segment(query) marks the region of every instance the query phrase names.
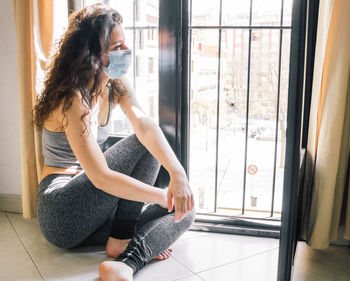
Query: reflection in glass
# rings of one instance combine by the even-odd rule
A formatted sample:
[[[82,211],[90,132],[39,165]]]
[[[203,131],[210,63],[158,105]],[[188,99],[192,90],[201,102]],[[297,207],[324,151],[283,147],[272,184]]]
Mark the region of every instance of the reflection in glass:
[[[218,31],[206,30],[193,30],[191,44],[191,59],[190,74],[191,78],[190,99],[190,128],[191,132],[190,137],[190,183],[194,193],[197,208],[208,211],[213,211],[215,194],[216,139],[217,108],[218,62]]]
[[[247,86],[248,45],[249,34],[248,30],[236,29],[231,30],[223,30],[221,41],[221,60],[220,95],[220,117],[219,139],[218,144],[219,148],[218,163],[218,209],[235,209],[237,214],[241,213],[243,193],[244,177],[243,173],[245,154],[245,137]]]

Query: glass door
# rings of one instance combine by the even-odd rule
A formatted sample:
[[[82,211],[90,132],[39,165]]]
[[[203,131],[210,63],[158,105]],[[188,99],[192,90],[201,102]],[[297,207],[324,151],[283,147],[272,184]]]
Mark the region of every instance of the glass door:
[[[283,181],[286,139],[286,123],[289,68],[292,0],[254,0],[250,1],[228,0],[191,0],[189,4],[189,70],[190,146],[189,169],[190,183],[195,192],[195,199],[200,213],[280,220],[282,204]]]

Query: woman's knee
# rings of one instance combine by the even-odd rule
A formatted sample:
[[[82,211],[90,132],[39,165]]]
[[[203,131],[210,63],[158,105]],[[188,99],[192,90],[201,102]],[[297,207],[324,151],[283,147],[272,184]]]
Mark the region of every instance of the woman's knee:
[[[144,159],[146,159],[146,161],[154,166],[155,166],[159,169],[160,168],[160,164],[159,162],[149,151],[138,139],[135,133],[131,135],[126,138],[130,138],[130,142],[134,143],[137,146],[141,147],[144,151]]]
[[[138,149],[143,149],[145,151],[147,150],[145,146],[141,143],[135,133],[134,133],[130,135],[121,140],[120,139],[120,144],[125,144],[127,148],[133,149],[140,148]]]
[[[132,176],[148,184],[153,185],[154,185],[158,176],[160,169],[161,165],[157,159],[147,150],[146,151],[140,160],[136,165],[132,173]]]
[[[145,153],[146,162],[154,168],[154,169],[158,174],[161,165],[159,161],[147,150]]]
[[[189,229],[191,227],[195,220],[196,211],[194,207],[191,211],[187,212],[184,218],[183,219],[186,229]]]

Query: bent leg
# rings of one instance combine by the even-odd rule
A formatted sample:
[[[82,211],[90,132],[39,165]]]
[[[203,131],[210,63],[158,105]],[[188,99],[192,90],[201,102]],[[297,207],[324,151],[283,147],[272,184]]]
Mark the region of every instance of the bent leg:
[[[113,212],[111,217],[98,229],[77,246],[84,246],[105,244],[110,236],[117,239],[129,239],[134,235],[136,228],[136,224],[138,223],[144,203],[142,202],[138,202],[125,199],[119,199],[118,205],[115,211]],[[147,184],[154,185],[159,171],[160,165],[158,161],[147,151],[138,162],[130,176]]]
[[[170,213],[165,209],[155,204],[149,204],[142,213],[139,223],[138,222],[136,233],[130,242],[126,250],[118,257],[114,260],[123,262],[131,267],[135,273],[144,266],[151,260],[162,252],[170,247],[184,232],[188,230],[194,221],[195,217],[195,208],[190,212],[179,222],[174,223],[174,211]]]
[[[95,234],[98,229],[109,220],[111,216],[116,210],[119,198],[98,189],[92,184],[84,172],[74,176],[66,175],[51,175],[42,180],[39,186],[38,205],[37,209],[39,226],[46,239],[54,245],[61,248],[71,248],[79,244],[90,235]],[[114,145],[105,153],[107,162],[111,169],[127,175],[131,174],[140,158],[145,154],[146,150],[142,144],[137,139],[135,135],[131,135]]]
[[[136,229],[136,225],[139,220],[142,209],[144,205],[144,202],[138,202],[124,199],[120,199],[115,215],[111,230],[110,236],[117,239],[127,239],[131,238],[134,234]],[[159,172],[160,166],[159,162],[147,151],[137,164],[134,170],[130,176],[141,181],[145,183],[153,186],[156,180],[157,176]]]

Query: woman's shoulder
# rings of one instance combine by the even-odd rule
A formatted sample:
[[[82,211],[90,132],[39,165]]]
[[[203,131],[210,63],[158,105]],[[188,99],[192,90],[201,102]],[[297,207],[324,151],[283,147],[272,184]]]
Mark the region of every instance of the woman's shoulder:
[[[81,120],[81,116],[88,116],[90,112],[90,108],[87,102],[83,98],[81,93],[79,90],[75,90],[72,98],[70,102],[70,107],[65,110],[62,109],[66,106],[64,100],[61,101],[59,105],[56,109],[52,111],[47,119],[44,123],[44,127],[49,130],[54,132],[63,131],[64,125],[68,121]]]
[[[92,101],[90,105],[89,102],[86,98],[84,98],[80,90],[76,89],[78,90],[74,90],[73,98],[72,99],[72,105],[73,109],[78,110],[76,109],[84,110],[92,108],[96,102]]]
[[[72,99],[70,107],[65,111],[64,110],[63,119],[63,124],[67,124],[71,122],[76,122],[81,123],[81,122],[85,123],[84,128],[88,123],[88,119],[92,110],[95,106],[97,102],[92,102],[90,105],[88,102],[82,95],[79,91],[75,91],[75,93]]]

